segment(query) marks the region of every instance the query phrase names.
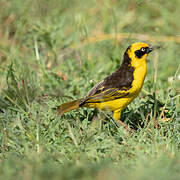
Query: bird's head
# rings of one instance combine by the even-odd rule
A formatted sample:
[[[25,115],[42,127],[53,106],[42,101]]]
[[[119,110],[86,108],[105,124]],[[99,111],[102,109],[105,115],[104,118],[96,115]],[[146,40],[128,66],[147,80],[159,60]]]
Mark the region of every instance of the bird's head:
[[[136,42],[138,43],[135,43],[129,46],[126,51],[124,55],[124,61],[128,60],[130,65],[134,67],[135,68],[137,68],[144,65],[145,63],[146,65],[146,59],[149,53],[153,50],[154,50],[154,48],[145,43],[140,42]],[[129,57],[129,61],[128,59]]]

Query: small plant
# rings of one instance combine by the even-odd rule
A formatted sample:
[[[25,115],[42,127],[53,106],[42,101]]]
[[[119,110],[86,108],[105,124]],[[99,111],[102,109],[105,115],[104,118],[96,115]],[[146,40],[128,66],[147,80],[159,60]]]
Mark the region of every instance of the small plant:
[[[8,69],[6,80],[7,88],[2,91],[3,96],[1,96],[1,103],[4,108],[9,108],[13,110],[21,110],[25,111],[29,108],[30,104],[40,93],[40,91],[37,80],[37,74],[33,71],[27,66],[16,68],[13,67],[13,64],[11,64]]]

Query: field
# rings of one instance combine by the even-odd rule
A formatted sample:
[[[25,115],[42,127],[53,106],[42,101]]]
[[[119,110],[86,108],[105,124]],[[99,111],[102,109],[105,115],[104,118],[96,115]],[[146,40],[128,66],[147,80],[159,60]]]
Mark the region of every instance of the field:
[[[180,24],[179,17],[180,1],[144,0],[36,0],[29,1],[19,0],[0,0],[0,120],[0,179],[81,179],[85,180],[118,179],[132,180],[166,179],[170,180],[180,179],[180,62]],[[120,66],[123,53],[128,46],[138,40],[162,47],[150,54],[148,62],[148,72],[141,94],[123,111],[122,120],[135,129],[135,133],[129,133],[122,127],[118,127],[114,121],[111,112],[105,112],[85,108],[70,112],[61,117],[56,114],[57,105],[74,99],[83,97],[95,84],[114,71]],[[158,123],[158,128],[154,128],[154,123]]]

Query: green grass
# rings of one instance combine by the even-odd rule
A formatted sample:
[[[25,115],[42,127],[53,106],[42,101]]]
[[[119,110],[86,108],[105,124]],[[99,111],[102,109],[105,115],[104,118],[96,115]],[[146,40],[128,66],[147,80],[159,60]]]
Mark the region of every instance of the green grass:
[[[180,74],[179,64],[180,50],[179,37],[180,27],[179,14],[180,0],[171,1],[127,0],[104,0],[100,1],[82,0],[50,0],[27,1],[19,0],[14,1],[8,0],[1,0],[0,27],[0,159],[0,179],[98,179],[143,179],[180,179],[180,155],[180,82],[179,78]],[[57,116],[54,108],[63,102],[82,97],[86,94],[91,87],[118,68],[121,62],[123,54],[128,45],[139,40],[131,37],[131,33],[142,34],[141,40],[153,45],[159,45],[163,47],[150,55],[148,65],[148,73],[141,93],[136,100],[123,111],[122,119],[137,130],[132,134],[127,133],[123,127],[118,128],[113,120],[110,112],[102,112],[92,109],[80,109],[68,113],[61,117]],[[107,39],[83,45],[82,41],[100,34],[110,34],[129,33],[129,37],[120,39]],[[147,42],[143,34],[150,36],[153,41]],[[159,129],[154,128],[153,121],[159,122]],[[156,41],[156,36],[164,36],[160,41]],[[168,41],[167,36],[174,36],[173,41]]]

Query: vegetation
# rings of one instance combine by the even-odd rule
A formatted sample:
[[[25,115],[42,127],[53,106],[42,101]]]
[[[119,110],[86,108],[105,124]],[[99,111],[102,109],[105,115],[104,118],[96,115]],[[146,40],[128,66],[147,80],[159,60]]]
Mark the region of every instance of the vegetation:
[[[1,9],[0,18],[0,142],[0,179],[98,179],[176,179],[180,179],[180,69],[179,64],[180,50],[180,26],[179,15],[180,1],[144,0],[93,0],[33,0],[29,1],[19,0],[0,0]],[[97,110],[84,108],[68,113],[61,117],[57,116],[55,107],[63,102],[78,98],[83,97],[93,85],[119,67],[124,52],[128,45],[137,41],[142,41],[163,47],[149,56],[148,73],[141,95],[123,112],[123,120],[137,130],[131,134],[122,127],[118,128],[109,112],[98,112]],[[154,123],[158,123],[158,128],[154,128]]]

